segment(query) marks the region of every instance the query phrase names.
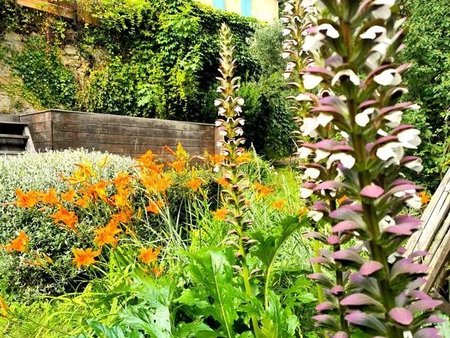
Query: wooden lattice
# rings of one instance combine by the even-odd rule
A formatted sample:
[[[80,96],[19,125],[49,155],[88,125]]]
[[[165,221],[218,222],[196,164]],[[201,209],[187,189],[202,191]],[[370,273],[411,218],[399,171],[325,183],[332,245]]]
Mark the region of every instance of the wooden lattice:
[[[433,290],[438,291],[443,288],[447,288],[446,292],[448,292],[448,285],[446,280],[448,276],[450,259],[450,170],[449,170],[432,197],[430,202],[423,214],[422,218],[423,224],[422,229],[414,234],[410,239],[407,245],[407,250],[410,251],[424,250],[430,253],[424,259],[424,263],[429,266],[429,273],[427,282],[424,286],[424,291],[429,292]]]

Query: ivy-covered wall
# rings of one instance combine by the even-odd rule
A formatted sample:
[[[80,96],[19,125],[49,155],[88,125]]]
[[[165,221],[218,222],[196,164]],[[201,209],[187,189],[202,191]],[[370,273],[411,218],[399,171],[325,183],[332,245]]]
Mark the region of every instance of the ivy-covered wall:
[[[215,84],[218,54],[217,50],[217,32],[222,22],[228,23],[235,33],[240,73],[245,78],[258,77],[259,67],[248,51],[246,40],[250,37],[258,25],[255,20],[241,17],[237,15],[214,10],[190,0],[134,1],[107,0],[102,2],[102,9],[97,14],[100,24],[96,26],[78,24],[41,12],[18,7],[14,0],[4,0],[0,2],[1,30],[13,30],[28,37],[33,35],[25,45],[25,49],[9,58],[13,69],[20,75],[26,87],[36,95],[44,107],[52,108],[56,106],[105,113],[199,121],[211,121],[212,117],[206,100]],[[58,47],[63,54],[67,45],[74,48],[83,65],[71,75],[64,68],[63,61],[58,60]]]

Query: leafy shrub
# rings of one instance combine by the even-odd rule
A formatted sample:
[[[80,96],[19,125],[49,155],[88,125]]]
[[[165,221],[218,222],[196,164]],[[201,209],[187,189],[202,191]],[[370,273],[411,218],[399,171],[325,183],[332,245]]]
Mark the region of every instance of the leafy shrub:
[[[407,114],[407,121],[415,123],[421,131],[424,141],[420,148],[420,154],[424,161],[424,172],[416,177],[420,183],[431,189],[435,189],[443,175],[448,168],[450,158],[449,153],[448,134],[449,130],[448,121],[450,102],[450,33],[449,29],[450,21],[448,14],[448,1],[444,0],[430,1],[410,0],[405,2],[404,9],[409,18],[407,22],[408,33],[406,37],[406,46],[401,55],[401,59],[407,62],[412,62],[412,66],[405,76],[408,86],[410,98],[422,106],[420,111]]]
[[[47,46],[43,40],[39,38],[30,38],[26,43],[24,51],[20,53],[12,59],[12,63],[15,70],[21,77],[26,88],[34,94],[40,101],[43,106],[50,107],[63,107],[72,108],[75,103],[76,84],[73,74],[63,66],[59,59],[56,49],[50,46]]]

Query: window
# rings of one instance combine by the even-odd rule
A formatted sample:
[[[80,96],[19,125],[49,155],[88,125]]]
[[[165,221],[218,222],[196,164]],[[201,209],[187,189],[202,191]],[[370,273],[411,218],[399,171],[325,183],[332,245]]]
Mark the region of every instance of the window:
[[[241,0],[241,14],[244,16],[251,16],[251,0]]]
[[[213,6],[216,8],[224,10],[225,8],[225,0],[213,0]]]

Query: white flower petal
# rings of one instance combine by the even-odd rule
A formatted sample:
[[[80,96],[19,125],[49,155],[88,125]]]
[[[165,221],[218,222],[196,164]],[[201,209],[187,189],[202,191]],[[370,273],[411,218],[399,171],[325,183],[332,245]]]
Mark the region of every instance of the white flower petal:
[[[330,156],[327,162],[327,168],[330,168],[331,166],[335,161],[339,161],[344,167],[350,169],[354,166],[355,162],[355,158],[352,156],[348,154],[344,153],[335,153]]]
[[[329,152],[319,149],[315,152],[316,155],[314,159],[315,162],[318,162],[328,157],[330,154]]]
[[[323,127],[325,127],[333,120],[333,116],[329,114],[326,114],[321,112],[318,116],[317,119],[318,124]]]
[[[337,82],[341,81],[342,76],[343,77],[347,77],[355,86],[359,86],[360,84],[360,80],[358,76],[350,69],[347,69],[339,71],[334,77],[333,77],[331,85],[334,86]]]
[[[380,219],[379,226],[381,231],[384,231],[387,227],[392,226],[396,224],[394,219],[390,216],[388,215],[381,220]]]
[[[404,150],[402,144],[399,142],[390,142],[378,148],[376,152],[376,156],[380,158],[381,160],[386,161],[392,158],[394,161],[394,163],[399,164],[401,159],[402,159],[404,154]]]
[[[304,0],[301,2],[301,6],[304,8],[312,6],[316,4],[317,0]]]
[[[306,179],[310,178],[313,179],[317,179],[320,175],[320,170],[316,168],[307,168],[304,173],[303,177]]]
[[[417,147],[421,144],[421,140],[419,136],[420,132],[418,129],[407,129],[397,134],[397,137],[399,141],[402,145],[403,147],[411,149],[417,149]]]
[[[323,217],[323,213],[318,211],[312,210],[308,212],[308,217],[312,219],[312,220],[316,222],[320,221]]]
[[[370,115],[374,113],[376,109],[372,108],[367,108],[362,112],[358,114],[355,116],[355,120],[356,124],[362,127],[365,127],[370,121]]]
[[[386,125],[391,128],[395,128],[399,126],[402,120],[403,112],[401,111],[392,111],[384,116],[384,119],[388,121],[389,121]]]
[[[302,187],[301,189],[300,187],[300,197],[303,198],[308,198],[313,194],[313,190],[311,189],[307,189]]]
[[[308,136],[315,137],[316,133],[315,131],[316,129],[319,125],[317,118],[313,117],[308,117],[303,119],[303,123],[301,127],[300,126],[300,130],[304,136]]]
[[[367,30],[364,33],[360,34],[360,38],[363,39],[364,39],[374,40],[382,36],[386,35],[387,31],[385,27],[376,25],[371,27]]]
[[[414,209],[420,209],[422,206],[422,201],[420,197],[416,195],[413,196],[405,201],[407,206]]]
[[[311,52],[319,50],[322,46],[323,44],[322,39],[324,41],[325,37],[322,33],[318,33],[316,34],[309,34],[305,36],[303,45],[302,47],[303,51],[309,51]]]
[[[423,169],[424,168],[422,162],[422,160],[418,158],[418,159],[415,160],[407,163],[406,162],[405,167],[414,171],[418,173],[420,173]]]
[[[374,81],[379,84],[385,86],[395,86],[401,83],[402,79],[401,75],[395,70],[393,69],[387,69],[382,72],[374,77]]]
[[[386,5],[384,5],[372,11],[372,14],[375,19],[381,19],[386,20],[390,18],[391,14],[390,6]]]
[[[340,34],[339,33],[331,24],[325,23],[320,25],[316,28],[322,33],[325,33],[325,35],[333,39],[335,39],[339,38]]]
[[[305,89],[308,90],[315,88],[318,85],[323,81],[323,78],[322,77],[317,75],[313,75],[308,73],[303,75],[303,79],[304,83],[303,84]]]
[[[313,150],[307,147],[300,147],[299,149],[298,147],[297,153],[300,159],[305,159],[309,157],[313,152]]]

